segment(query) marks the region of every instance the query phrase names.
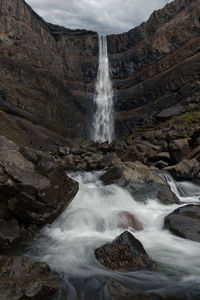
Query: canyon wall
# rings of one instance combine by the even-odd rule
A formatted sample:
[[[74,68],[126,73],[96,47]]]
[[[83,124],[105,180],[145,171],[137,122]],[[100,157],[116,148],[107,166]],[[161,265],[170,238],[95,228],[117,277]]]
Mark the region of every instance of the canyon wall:
[[[160,114],[163,109],[170,108],[178,104],[180,110],[185,111],[189,105],[195,110],[199,108],[198,103],[200,99],[200,4],[200,0],[177,0],[168,4],[162,9],[155,11],[151,16],[148,21],[124,34],[114,35],[108,36],[108,49],[110,56],[111,69],[115,94],[115,100],[117,124],[117,131],[120,135],[128,132],[131,128],[138,127],[152,127],[164,113]]]
[[[52,146],[64,144],[74,138],[87,137],[91,126],[91,118],[94,109],[92,99],[94,94],[98,63],[98,37],[96,32],[81,30],[72,30],[47,23],[39,16],[22,0],[0,0],[0,133],[20,144],[32,146],[41,149],[46,149]],[[200,13],[200,0],[175,0],[162,9],[155,11],[147,21],[126,33],[108,36],[108,48],[112,81],[114,87],[117,135],[122,136],[137,127],[152,127],[164,120],[170,111],[181,113],[190,110],[200,110]]]
[[[62,142],[63,138],[69,138],[85,136],[88,134],[87,123],[88,116],[92,110],[92,100],[98,65],[98,40],[97,33],[91,31],[81,30],[71,30],[58,26],[47,23],[41,18],[22,0],[0,0],[0,110],[0,131],[17,142],[19,138],[21,142],[27,143],[40,148],[44,148],[45,144]],[[17,134],[21,130],[21,137]]]

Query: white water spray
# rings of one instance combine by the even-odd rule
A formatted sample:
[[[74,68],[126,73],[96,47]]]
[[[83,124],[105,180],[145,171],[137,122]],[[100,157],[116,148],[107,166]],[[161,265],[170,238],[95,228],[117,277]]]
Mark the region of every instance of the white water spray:
[[[58,272],[63,280],[68,296],[55,299],[86,300],[111,300],[104,293],[104,278],[113,278],[129,286],[140,290],[166,294],[171,290],[177,292],[193,288],[199,289],[200,263],[199,257],[200,249],[200,243],[178,237],[163,228],[164,217],[183,204],[164,205],[160,203],[155,199],[151,199],[145,204],[132,197],[129,192],[116,185],[111,185],[105,186],[99,180],[101,173],[95,172],[93,173],[74,173],[70,176],[79,182],[79,191],[76,196],[65,211],[57,219],[52,225],[47,226],[43,229],[42,234],[29,253],[36,261],[40,260],[49,264],[53,270]],[[137,218],[143,225],[143,230],[134,232],[132,227],[128,227],[135,237],[140,240],[149,254],[159,267],[157,272],[140,271],[136,272],[113,272],[106,269],[96,261],[94,253],[95,249],[106,243],[111,241],[125,230],[120,224],[122,223],[120,212],[128,212]],[[187,197],[178,197],[186,203],[197,203],[197,189],[200,196],[200,189],[195,185],[190,186],[186,181],[183,186],[185,191],[189,188]],[[171,182],[175,185],[179,184],[170,177]],[[164,174],[163,178],[169,180],[169,175]],[[195,190],[195,196],[191,195]],[[198,298],[186,298],[189,299],[200,299]]]
[[[110,79],[109,72],[109,64],[107,46],[107,41],[106,36],[99,36],[99,65],[97,79],[95,97],[94,95],[95,112],[93,122],[93,129],[92,138],[94,141],[103,142],[108,141],[109,143],[113,140],[114,136],[114,125],[113,96],[113,92],[112,83]]]

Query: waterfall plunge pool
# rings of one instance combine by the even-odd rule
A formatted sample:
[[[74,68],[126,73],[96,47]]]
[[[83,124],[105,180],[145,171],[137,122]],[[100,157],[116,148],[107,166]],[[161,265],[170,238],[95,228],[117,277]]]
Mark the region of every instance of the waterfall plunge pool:
[[[177,183],[170,177],[163,175],[182,202],[182,204],[165,205],[161,204],[155,199],[149,199],[146,204],[137,201],[124,189],[116,185],[104,186],[99,179],[101,172],[93,172],[89,173],[71,173],[71,177],[79,182],[80,186],[79,191],[71,203],[53,224],[45,227],[31,246],[27,249],[26,254],[36,260],[48,263],[56,273],[62,285],[62,289],[56,299],[81,300],[107,300],[111,299],[106,288],[106,280],[112,278],[122,283],[130,289],[167,296],[169,292],[180,296],[182,300],[187,293],[192,290],[192,295],[185,299],[200,299],[200,243],[195,242],[177,237],[163,227],[164,218],[178,207],[188,203],[199,203],[200,187],[188,182]],[[117,212],[127,211],[133,214],[143,224],[144,230],[133,232],[130,227],[129,230],[143,245],[147,252],[157,264],[159,271],[116,272],[105,269],[95,258],[94,250],[100,246],[111,241],[125,230],[118,226],[119,222]]]

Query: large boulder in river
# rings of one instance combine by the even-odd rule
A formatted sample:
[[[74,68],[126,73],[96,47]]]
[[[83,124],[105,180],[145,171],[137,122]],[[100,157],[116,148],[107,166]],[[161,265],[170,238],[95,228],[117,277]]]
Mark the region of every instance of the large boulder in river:
[[[200,242],[200,205],[195,205],[191,204],[177,209],[165,218],[164,226],[172,232],[178,236],[189,239],[195,241]]]
[[[1,135],[0,138],[0,206],[1,210],[0,217],[0,248],[3,247],[3,249],[9,248],[16,243],[20,239],[25,227],[29,227],[33,225],[39,226],[52,221],[61,213],[78,191],[78,183],[66,176],[64,168],[56,164],[50,154],[39,151],[35,151],[28,148],[21,148]]]
[[[171,173],[174,178],[178,180],[190,180],[199,179],[200,165],[200,164],[195,158],[190,160],[185,159],[173,166],[167,167],[164,169]]]
[[[0,256],[0,299],[11,300],[24,299],[44,300],[51,299],[57,292],[59,288],[58,284],[51,271],[49,266],[47,264],[43,263],[34,262],[30,259],[26,257]]]
[[[125,162],[127,163],[117,165],[108,170],[105,174],[101,176],[101,180],[102,180],[104,184],[108,185],[109,184],[118,184],[123,187],[126,187],[135,199],[136,200],[145,202],[148,199],[158,199],[162,203],[166,204],[179,203],[180,201],[176,196],[171,190],[169,186],[162,178],[155,174],[154,174],[152,170],[140,162],[134,162],[136,163],[129,162]]]
[[[133,289],[130,289],[120,282],[114,279],[108,279],[106,282],[107,293],[108,295],[108,299],[113,300],[154,300],[155,298],[155,294],[152,295],[144,291],[138,291],[132,286]],[[157,298],[155,299],[161,299],[156,295]]]
[[[135,238],[129,231],[125,231],[112,242],[104,245],[101,247],[95,250],[95,255],[98,261],[102,264],[108,269],[124,271],[130,270],[134,271],[139,270],[150,270],[154,269],[154,264],[148,255],[140,241]]]
[[[179,139],[172,141],[169,145],[169,151],[172,161],[175,161],[173,162],[177,163],[184,159],[189,159],[189,148],[188,139],[184,138],[186,139]]]

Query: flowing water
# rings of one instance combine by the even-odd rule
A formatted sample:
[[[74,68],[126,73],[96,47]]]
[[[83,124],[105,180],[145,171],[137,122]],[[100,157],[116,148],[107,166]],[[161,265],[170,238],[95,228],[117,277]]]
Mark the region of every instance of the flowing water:
[[[95,111],[93,119],[93,127],[92,138],[94,141],[103,142],[107,141],[110,142],[114,139],[114,123],[113,100],[113,92],[112,83],[110,79],[109,72],[109,64],[107,46],[107,41],[106,36],[99,36],[99,65],[97,79],[95,96],[94,97]]]
[[[164,217],[185,203],[199,202],[200,188],[192,183],[186,182],[177,184],[169,174],[159,174],[168,181],[183,203],[179,205],[162,205],[155,199],[151,199],[145,204],[136,200],[124,189],[116,185],[105,186],[99,181],[100,171],[91,173],[74,173],[69,175],[80,183],[79,192],[65,211],[57,219],[53,224],[45,227],[40,235],[28,251],[28,255],[38,260],[46,262],[58,273],[63,286],[63,290],[67,290],[68,297],[61,293],[56,299],[80,300],[101,300],[110,299],[105,291],[105,282],[107,278],[114,278],[128,286],[139,290],[158,293],[164,295],[173,290],[180,295],[181,292],[185,293],[192,287],[200,297],[200,243],[180,238],[163,229]],[[125,230],[120,227],[119,211],[128,211],[138,218],[142,222],[144,229],[140,231],[134,232],[129,228],[136,238],[140,240],[149,254],[158,266],[158,271],[154,272],[145,271],[129,272],[115,272],[107,270],[95,260],[94,250],[105,243],[111,241]],[[200,299],[191,297],[187,299]]]

